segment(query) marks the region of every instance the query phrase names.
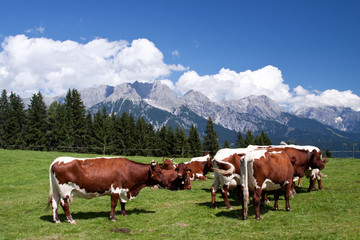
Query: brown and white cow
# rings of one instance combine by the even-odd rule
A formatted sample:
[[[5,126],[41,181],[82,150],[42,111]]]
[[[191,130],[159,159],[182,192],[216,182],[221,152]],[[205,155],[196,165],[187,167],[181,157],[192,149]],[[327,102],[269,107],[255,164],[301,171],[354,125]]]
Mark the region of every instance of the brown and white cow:
[[[235,169],[240,169],[240,164],[238,161],[232,161],[235,159],[230,157],[236,154],[242,156],[248,152],[253,150],[257,148],[257,146],[250,146],[247,148],[234,148],[236,149],[228,148],[220,149],[215,155],[212,161],[214,172],[214,176],[213,183],[211,189],[212,208],[217,208],[215,198],[216,200],[216,192],[220,186],[221,194],[225,197],[223,197],[225,205],[228,209],[232,209],[227,197],[229,190],[235,188],[240,182],[240,173],[236,173]],[[234,173],[230,174],[229,168],[234,170]],[[227,174],[221,174],[224,173],[225,170]],[[234,165],[235,163],[239,165]]]
[[[49,169],[50,189],[48,207],[51,203],[53,212],[53,222],[60,223],[57,211],[57,207],[60,202],[69,223],[75,224],[69,209],[69,203],[72,202],[74,196],[86,198],[91,198],[106,195],[111,195],[111,204],[110,219],[116,222],[115,213],[115,209],[119,200],[121,204],[121,209],[122,215],[126,215],[125,206],[126,202],[136,197],[141,189],[147,186],[152,186],[158,184],[168,188],[169,183],[165,180],[160,168],[157,164],[153,163],[149,164],[138,163],[125,158],[114,157],[110,158],[103,157],[97,158],[85,158],[59,157],[53,161]]]
[[[225,206],[229,209],[233,209],[229,202],[228,197],[228,193],[229,189],[233,189],[233,188],[237,187],[238,189],[237,193],[239,194],[241,190],[239,187],[240,185],[240,163],[241,155],[236,153],[226,158],[221,160],[222,161],[213,160],[214,178],[214,182],[211,187],[212,203],[212,208],[217,208],[216,203],[216,193],[220,184],[221,186],[221,192],[224,200]]]
[[[188,169],[190,172],[190,178],[192,181],[195,180],[199,179],[200,180],[205,180],[207,179],[206,174],[213,171],[212,167],[212,163],[211,159],[210,154],[206,154],[205,156],[192,158],[190,161],[185,163],[186,164]]]
[[[260,202],[262,191],[268,191],[277,190],[281,188],[285,188],[285,194],[286,210],[291,211],[289,200],[289,196],[292,184],[294,174],[294,170],[288,154],[283,151],[273,151],[265,149],[256,149],[245,154],[241,159],[240,163],[241,165],[240,170],[241,174],[240,182],[242,186],[243,192],[242,209],[243,207],[242,215],[242,219],[247,220],[249,196],[249,190],[253,191],[253,203],[255,210],[255,219],[261,219],[260,212]],[[277,210],[278,206],[279,191],[275,191],[275,198],[274,209]]]

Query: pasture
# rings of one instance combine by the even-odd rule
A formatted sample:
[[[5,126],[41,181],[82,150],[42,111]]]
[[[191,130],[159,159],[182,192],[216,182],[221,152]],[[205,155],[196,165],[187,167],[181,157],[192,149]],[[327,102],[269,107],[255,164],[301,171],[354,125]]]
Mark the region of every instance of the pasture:
[[[323,181],[323,190],[307,193],[308,180],[304,179],[302,189],[297,188],[298,194],[289,201],[293,212],[285,212],[284,196],[280,195],[279,206],[279,211],[272,211],[273,195],[269,195],[270,205],[261,208],[262,220],[255,220],[252,204],[249,205],[249,219],[245,221],[240,220],[241,204],[236,200],[234,192],[229,198],[234,210],[226,210],[220,193],[216,194],[218,209],[211,209],[211,199],[210,188],[212,184],[212,173],[208,173],[209,180],[192,182],[192,190],[182,191],[172,191],[161,189],[154,190],[147,188],[142,189],[136,199],[126,203],[127,216],[121,216],[119,203],[117,209],[117,222],[112,222],[108,219],[110,208],[110,196],[105,196],[89,200],[76,197],[70,207],[73,218],[77,221],[77,225],[71,225],[65,221],[65,215],[60,207],[59,216],[62,224],[53,224],[51,211],[45,212],[49,189],[48,168],[52,161],[59,156],[92,157],[96,155],[52,152],[43,152],[0,149],[0,239],[110,239],[114,238],[127,239],[309,239],[360,239],[360,159],[330,159],[322,173],[329,175]],[[153,157],[127,157],[135,161],[149,163]],[[131,232],[125,233],[111,231],[119,228],[127,228]],[[174,159],[178,163],[189,159]]]

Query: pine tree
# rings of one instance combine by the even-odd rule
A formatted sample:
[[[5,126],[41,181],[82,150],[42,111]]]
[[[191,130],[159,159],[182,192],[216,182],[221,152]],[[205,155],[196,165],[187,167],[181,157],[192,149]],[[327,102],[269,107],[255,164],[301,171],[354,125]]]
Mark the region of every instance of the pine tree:
[[[147,123],[143,117],[141,117],[137,119],[135,126],[135,133],[134,131],[136,143],[135,147],[137,150],[137,155],[145,156],[147,154],[146,152],[150,145],[149,140],[150,135]]]
[[[65,114],[64,119],[65,121],[63,127],[62,125],[64,132],[64,139],[62,143],[62,145],[63,145],[71,150],[74,145],[75,141],[74,136],[73,107],[73,103],[72,94],[71,90],[69,89],[65,98],[64,106]]]
[[[38,94],[33,94],[27,113],[26,129],[26,133],[25,139],[26,137],[27,146],[31,149],[45,150],[47,143],[47,132],[46,134],[47,126],[47,108],[43,99],[41,92],[36,93]]]
[[[237,138],[236,145],[238,148],[246,148],[247,146],[243,137],[242,136],[241,132],[238,132]]]
[[[187,138],[185,131],[181,128],[176,128],[175,135],[176,140],[175,151],[175,156],[185,158],[183,157],[188,157],[190,149],[190,145]]]
[[[224,144],[224,148],[230,148],[230,144],[229,144],[228,140],[225,140]]]
[[[72,115],[74,142],[74,147],[79,148],[84,147],[86,129],[85,128],[86,124],[85,117],[85,107],[83,103],[79,92],[75,89],[73,89],[71,93],[72,95],[71,100],[72,98],[71,108],[72,106]]]
[[[209,117],[206,128],[205,133],[206,134],[204,138],[203,148],[204,150],[209,152],[210,154],[210,155],[214,156],[217,151],[218,151],[220,147],[218,141],[218,137],[213,124],[211,117]]]
[[[85,128],[84,135],[83,140],[84,138],[83,146],[85,147],[85,151],[87,152],[91,152],[91,147],[92,147],[94,143],[93,122],[92,116],[90,112],[88,112],[85,117]]]
[[[156,151],[156,155],[159,156],[165,157],[167,155],[166,150],[167,152],[166,140],[167,130],[165,125],[163,125],[156,133],[156,144],[158,151]]]
[[[100,148],[102,153],[105,155],[107,151],[111,151],[111,133],[110,135],[111,127],[111,122],[110,117],[107,116],[106,109],[104,106],[102,112],[98,111],[94,116],[94,125],[93,123],[94,131],[94,138],[96,146]]]
[[[255,143],[255,141],[252,133],[251,130],[248,130],[246,134],[245,141],[246,147],[250,145],[254,145]]]
[[[124,129],[123,118],[121,117],[117,117],[114,119],[113,126],[114,131],[113,136],[113,138],[114,154],[118,154],[121,155],[121,154],[125,155],[125,144],[123,139]],[[125,114],[127,117],[128,119],[128,116],[125,111],[124,113],[123,111],[123,115]]]
[[[202,156],[203,155],[202,146],[198,131],[194,125],[192,125],[189,132],[189,136],[188,140],[190,147],[190,156],[194,157],[198,156]]]
[[[256,136],[255,140],[255,144],[258,145],[262,145],[262,146],[266,145],[270,145],[272,144],[270,139],[269,138],[265,133],[263,130],[262,130],[260,135]]]
[[[166,156],[170,157],[174,157],[175,156],[176,142],[176,138],[173,130],[171,125],[169,125],[166,133],[165,140],[165,144]]]
[[[66,141],[67,123],[66,118],[65,107],[63,104],[59,104],[56,100],[49,106],[48,111],[48,115],[47,138],[49,142],[48,145],[51,149],[55,149],[63,151],[63,150],[67,150],[67,149],[63,147],[66,146]]]
[[[7,143],[6,135],[7,129],[8,127],[6,123],[6,119],[8,118],[9,110],[10,106],[9,105],[7,94],[7,90],[3,89],[1,94],[0,103],[0,147],[3,148],[4,148]]]
[[[26,117],[26,112],[24,106],[24,104],[19,96],[12,92],[11,93],[9,97],[9,113],[6,118],[4,124],[5,124],[7,128],[5,134],[5,138],[7,142],[7,145],[12,145],[17,148],[24,148],[25,144],[24,135],[24,129]]]

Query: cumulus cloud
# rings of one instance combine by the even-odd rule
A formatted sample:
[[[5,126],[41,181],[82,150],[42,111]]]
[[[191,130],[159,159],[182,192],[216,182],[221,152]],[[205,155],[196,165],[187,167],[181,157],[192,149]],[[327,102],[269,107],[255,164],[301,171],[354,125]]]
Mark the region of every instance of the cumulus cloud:
[[[217,74],[211,75],[200,76],[194,71],[189,71],[184,73],[176,84],[177,90],[182,94],[184,94],[191,89],[200,91],[214,101],[229,100],[240,99],[252,95],[265,95],[280,103],[285,98],[290,98],[289,88],[288,84],[284,84],[281,72],[278,68],[271,66],[267,66],[263,68],[255,71],[236,72],[232,70],[223,68]]]
[[[94,86],[105,84],[114,86],[126,82],[132,82],[136,81],[147,82],[151,82],[164,79],[175,71],[184,71],[189,69],[179,64],[175,65],[164,64],[162,52],[150,41],[146,39],[138,39],[134,40],[130,43],[122,40],[118,41],[111,41],[101,38],[95,39],[85,44],[83,44],[73,41],[57,41],[47,38],[29,38],[24,35],[6,37],[2,44],[2,50],[0,53],[0,89],[6,89],[15,92],[23,97],[28,97],[42,89],[44,95],[55,96],[63,94],[70,88],[82,89],[86,87]]]
[[[348,91],[328,90],[321,92],[316,90],[310,91],[299,85],[291,91],[290,87],[285,83],[280,70],[273,66],[264,66],[266,67],[253,71],[249,70],[242,72],[236,72],[229,69],[222,68],[217,74],[200,76],[194,71],[187,71],[181,76],[176,84],[176,89],[179,93],[184,94],[190,90],[195,90],[200,92],[209,97],[211,100],[216,102],[224,100],[236,100],[253,95],[265,95],[269,97],[279,104],[283,108],[291,111],[295,111],[301,107],[334,106],[350,107],[356,111],[360,111],[360,98],[349,90]]]

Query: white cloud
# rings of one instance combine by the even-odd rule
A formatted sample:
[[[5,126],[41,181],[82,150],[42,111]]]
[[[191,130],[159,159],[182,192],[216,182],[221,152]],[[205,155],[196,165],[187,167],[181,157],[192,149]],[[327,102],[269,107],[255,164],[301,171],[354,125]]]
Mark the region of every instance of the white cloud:
[[[176,85],[177,90],[182,94],[184,94],[191,89],[200,91],[214,101],[240,99],[252,95],[265,95],[280,103],[285,98],[290,98],[289,87],[288,85],[283,83],[281,71],[275,67],[271,66],[267,66],[263,68],[255,71],[246,70],[248,71],[238,73],[229,69],[222,68],[217,74],[211,75],[200,76],[194,71],[188,71],[182,75]]]
[[[6,37],[2,44],[3,51],[0,52],[0,89],[6,89],[15,92],[23,97],[28,97],[42,89],[45,95],[55,96],[65,93],[70,88],[82,89],[87,87],[105,84],[114,86],[124,82],[132,82],[137,81],[148,82],[152,82],[163,79],[174,71],[183,71],[189,69],[181,65],[168,65],[164,63],[161,51],[150,41],[146,39],[139,39],[135,40],[130,44],[126,41],[111,41],[101,38],[95,39],[85,44],[83,44],[73,41],[56,41],[46,38],[29,38],[24,35]]]
[[[282,107],[291,111],[295,111],[301,107],[332,106],[338,106],[349,107],[360,112],[360,97],[354,94],[350,91],[327,90],[322,92],[317,90],[310,91],[298,85],[291,93],[289,85],[285,84],[281,72],[278,68],[271,66],[267,66],[255,71],[246,70],[248,71],[238,73],[229,69],[222,68],[217,74],[200,76],[194,71],[189,71],[184,73],[176,84],[176,89],[179,93],[184,94],[190,90],[196,90],[208,96],[212,101],[235,100],[254,95],[265,95],[271,98]]]

